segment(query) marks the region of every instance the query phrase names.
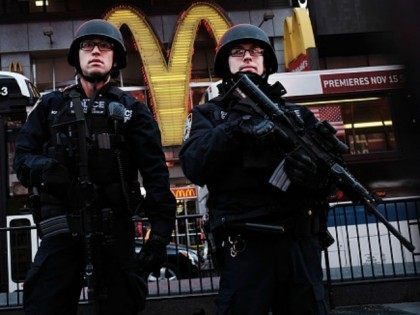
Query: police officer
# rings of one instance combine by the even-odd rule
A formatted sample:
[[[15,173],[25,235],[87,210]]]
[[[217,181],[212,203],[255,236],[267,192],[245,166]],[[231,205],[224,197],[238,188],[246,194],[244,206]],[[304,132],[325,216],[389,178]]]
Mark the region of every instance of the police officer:
[[[150,220],[152,233],[149,239],[143,247],[140,256],[141,267],[146,270],[152,270],[162,264],[174,224],[175,200],[169,189],[169,180],[158,127],[147,107],[113,85],[111,80],[126,64],[126,51],[120,31],[111,24],[103,20],[95,19],[86,22],[78,28],[68,54],[68,63],[76,68],[79,78],[78,83],[60,91],[55,91],[42,97],[31,112],[16,142],[15,169],[22,184],[40,190],[40,208],[33,214],[43,240],[24,284],[24,306],[26,314],[76,314],[80,291],[89,273],[84,272],[87,263],[93,259],[93,269],[97,286],[95,308],[99,314],[136,314],[144,304],[147,287],[139,275],[138,264],[134,258],[134,227],[132,221],[132,210],[141,203],[140,185],[138,181],[138,171],[140,171],[147,194],[141,206]],[[95,243],[86,243],[87,233],[98,236]],[[83,212],[88,212],[91,216],[83,216]]]
[[[281,145],[281,136],[274,124],[259,114],[257,109],[243,103],[233,95],[226,95],[240,74],[246,73],[263,92],[281,107],[296,111],[308,129],[317,122],[314,116],[307,108],[287,103],[280,97],[286,92],[279,82],[273,85],[267,84],[267,77],[278,69],[275,53],[266,34],[255,25],[239,24],[229,29],[221,39],[217,49],[214,65],[215,73],[224,80],[219,87],[220,96],[194,108],[180,156],[185,174],[192,182],[201,186],[207,184],[210,228],[215,239],[221,276],[219,294],[216,302],[219,314],[267,314],[270,310],[275,314],[326,314],[322,281],[320,237],[325,225],[325,197],[328,192],[328,182],[318,168],[308,156],[298,151],[291,153]],[[285,171],[291,183],[286,193],[268,183],[279,162],[285,159]]]

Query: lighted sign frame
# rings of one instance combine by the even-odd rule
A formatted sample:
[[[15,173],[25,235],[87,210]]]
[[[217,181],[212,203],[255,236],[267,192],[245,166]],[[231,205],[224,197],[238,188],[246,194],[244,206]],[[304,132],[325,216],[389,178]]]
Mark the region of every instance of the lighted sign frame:
[[[103,18],[120,28],[125,24],[132,33],[143,63],[143,72],[148,86],[151,104],[162,134],[162,141],[165,146],[182,144],[184,124],[189,104],[189,85],[195,37],[200,24],[204,23],[209,31],[211,31],[217,42],[230,26],[231,23],[221,8],[216,5],[205,2],[196,2],[179,15],[169,55],[167,57],[161,43],[144,13],[130,6],[119,6],[112,9]]]

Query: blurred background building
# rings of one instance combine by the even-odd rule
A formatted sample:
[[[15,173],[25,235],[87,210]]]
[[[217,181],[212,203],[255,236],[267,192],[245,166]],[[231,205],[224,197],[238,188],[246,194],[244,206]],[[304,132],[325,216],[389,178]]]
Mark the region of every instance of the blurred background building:
[[[0,70],[21,72],[31,80],[43,94],[76,82],[74,70],[67,63],[67,52],[77,27],[86,20],[118,14],[120,7],[133,7],[151,26],[146,33],[139,33],[127,26],[123,17],[120,21],[128,52],[128,67],[121,72],[118,83],[147,104],[159,119],[163,119],[156,90],[150,88],[147,64],[149,56],[141,56],[141,49],[135,39],[147,33],[155,35],[166,60],[172,58],[171,49],[182,40],[190,40],[194,48],[188,57],[189,66],[188,96],[184,104],[185,110],[171,122],[175,125],[182,125],[189,109],[201,101],[207,88],[219,80],[214,74],[213,61],[216,46],[215,31],[219,26],[209,27],[209,23],[200,23],[192,38],[178,36],[176,31],[193,4],[210,3],[228,25],[250,23],[261,27],[270,37],[280,65],[279,72],[290,70],[296,71],[333,70],[317,79],[347,82],[346,86],[325,88],[316,95],[295,95],[291,100],[308,106],[322,119],[330,119],[339,130],[338,136],[350,147],[346,159],[352,172],[380,196],[389,197],[412,195],[419,191],[419,149],[418,132],[419,104],[415,87],[418,68],[418,42],[411,42],[411,29],[416,25],[412,12],[416,12],[415,1],[401,1],[397,4],[390,0],[353,0],[305,1],[300,0],[228,1],[199,2],[178,0],[113,1],[49,0],[3,0],[0,7]],[[159,123],[164,135],[165,152],[173,186],[179,200],[179,213],[196,213],[196,192],[184,176],[179,165],[178,154],[182,139],[178,136],[170,139],[172,123]],[[293,20],[294,8],[308,9],[314,45],[294,58],[285,46],[299,43],[300,20]],[[353,83],[376,80],[382,76],[384,81],[368,87]],[[21,202],[9,207],[9,211],[17,211]],[[14,152],[9,140],[9,162]],[[333,69],[349,69],[346,74]],[[402,82],[409,78],[409,83]]]

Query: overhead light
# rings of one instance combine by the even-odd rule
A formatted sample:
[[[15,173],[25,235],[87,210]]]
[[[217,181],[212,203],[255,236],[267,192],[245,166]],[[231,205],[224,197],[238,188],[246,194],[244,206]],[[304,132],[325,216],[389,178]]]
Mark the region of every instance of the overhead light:
[[[50,45],[52,46],[53,44],[52,37],[54,33],[53,28],[50,26],[48,26],[43,28],[43,35],[49,37]]]
[[[263,23],[269,20],[272,20],[273,19],[275,15],[274,15],[273,11],[269,11],[264,13],[263,18],[259,25],[257,26],[260,27],[261,27]]]
[[[361,102],[372,101],[380,99],[379,97],[371,97],[367,98],[358,98],[348,99],[334,100],[316,101],[310,102],[312,101],[306,102],[298,102],[294,104],[303,105],[310,105],[329,104],[344,103],[357,102]]]
[[[369,122],[365,122],[349,124],[345,124],[344,127],[346,129],[352,129],[367,128],[374,127],[391,126],[393,125],[391,120],[386,120],[388,121],[381,121]]]
[[[44,1],[46,6],[50,5],[49,4],[49,1],[47,0],[37,0],[35,1],[35,5],[36,7],[40,7],[44,6]]]

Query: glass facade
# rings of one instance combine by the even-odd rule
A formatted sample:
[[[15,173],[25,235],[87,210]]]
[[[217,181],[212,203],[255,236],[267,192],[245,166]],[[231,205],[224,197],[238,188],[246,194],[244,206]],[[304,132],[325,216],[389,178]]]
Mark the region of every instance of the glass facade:
[[[351,97],[340,100],[316,101],[306,101],[299,104],[307,105],[319,120],[327,120],[337,131],[336,136],[349,146],[349,154],[354,155],[393,151],[397,150],[397,145],[395,136],[393,119],[391,113],[391,102],[388,96],[376,96],[374,97],[365,97],[357,98]]]
[[[33,76],[33,80],[37,87],[41,91],[48,91],[55,90],[59,88],[63,88],[69,85],[74,84],[75,80],[75,72],[74,68],[67,64],[67,54],[62,52],[62,54],[47,58],[43,57],[33,57],[31,63],[32,61],[32,68],[34,72]]]

